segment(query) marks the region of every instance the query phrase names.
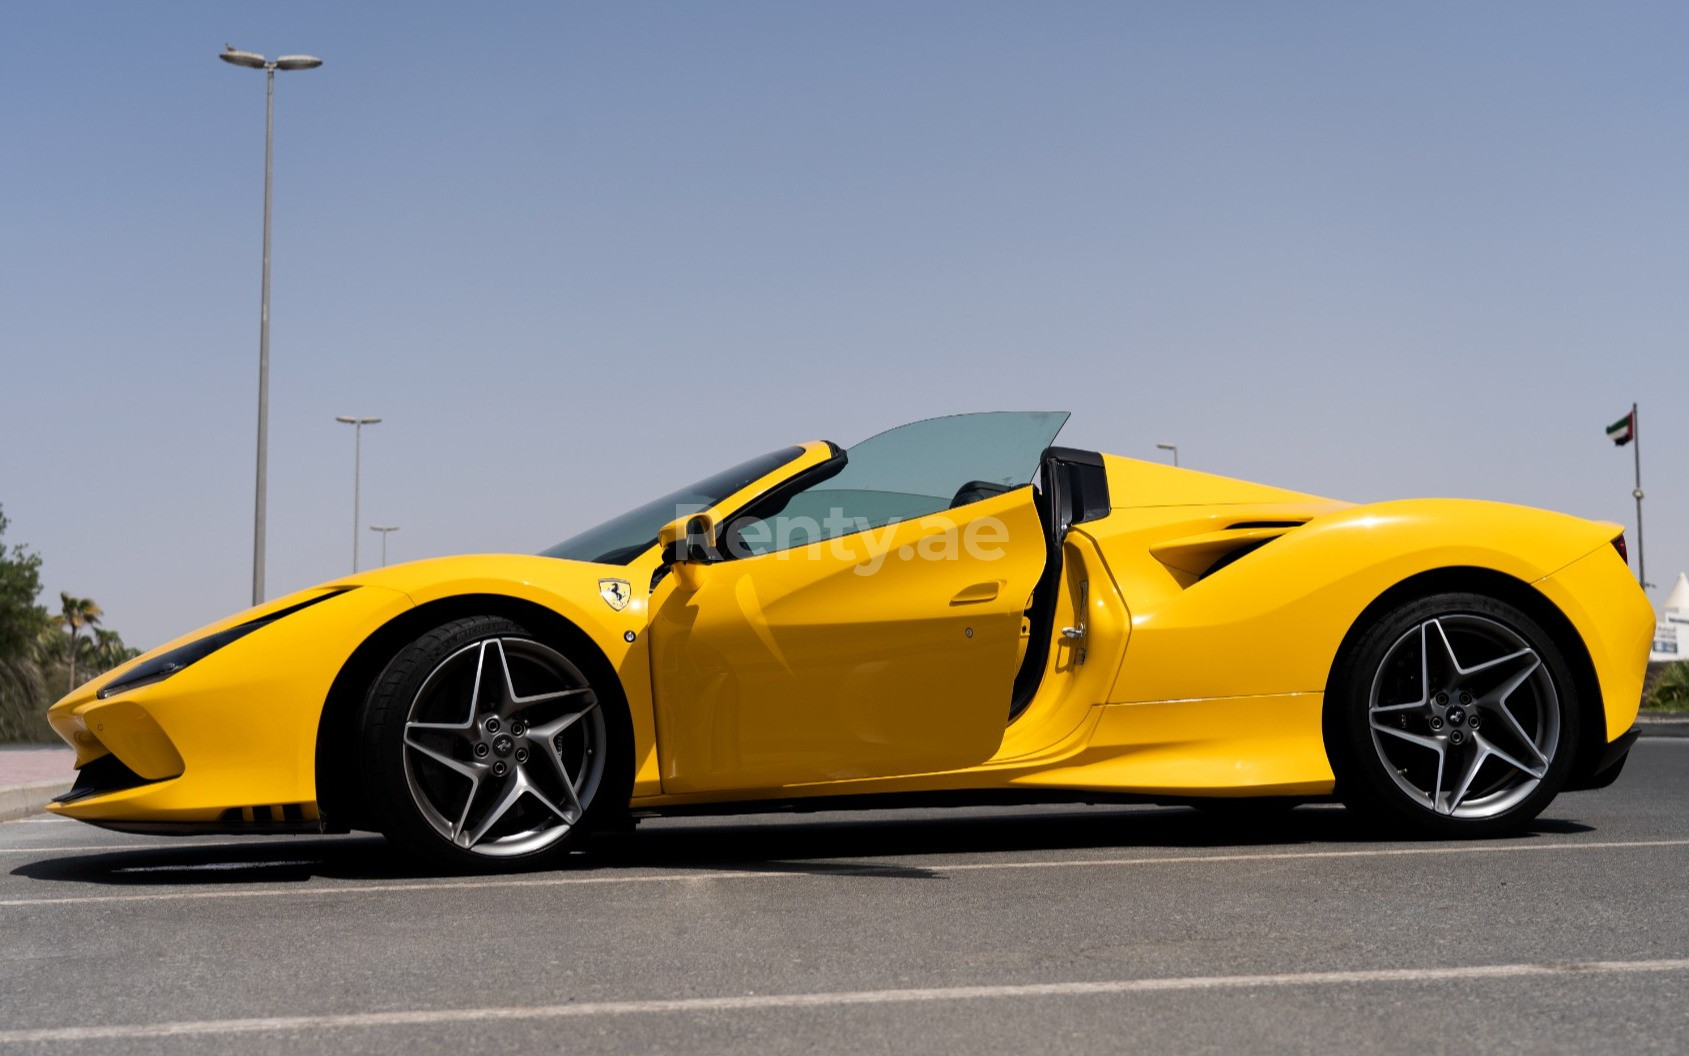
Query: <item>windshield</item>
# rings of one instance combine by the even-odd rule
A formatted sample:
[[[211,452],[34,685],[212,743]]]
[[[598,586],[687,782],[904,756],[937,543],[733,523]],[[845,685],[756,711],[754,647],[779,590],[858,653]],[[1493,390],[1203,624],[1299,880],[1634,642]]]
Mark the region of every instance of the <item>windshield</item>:
[[[659,530],[671,521],[712,507],[734,493],[796,459],[803,453],[803,447],[793,446],[758,457],[654,500],[562,542],[544,551],[543,556],[606,564],[626,564],[655,544]]]
[[[789,549],[963,506],[1028,485],[1037,473],[1042,455],[1066,422],[1068,412],[981,412],[922,420],[882,432],[847,449],[844,468],[787,498],[777,509],[750,510],[727,527],[722,546],[735,557],[743,557]]]

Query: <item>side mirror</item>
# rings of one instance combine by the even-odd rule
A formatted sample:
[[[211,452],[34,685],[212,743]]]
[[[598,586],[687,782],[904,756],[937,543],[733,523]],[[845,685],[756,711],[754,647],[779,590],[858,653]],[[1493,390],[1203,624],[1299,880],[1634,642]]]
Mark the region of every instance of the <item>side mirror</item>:
[[[664,563],[673,567],[680,582],[690,590],[698,587],[703,566],[714,562],[717,537],[716,523],[708,513],[699,513],[676,519],[659,530],[658,538]]]

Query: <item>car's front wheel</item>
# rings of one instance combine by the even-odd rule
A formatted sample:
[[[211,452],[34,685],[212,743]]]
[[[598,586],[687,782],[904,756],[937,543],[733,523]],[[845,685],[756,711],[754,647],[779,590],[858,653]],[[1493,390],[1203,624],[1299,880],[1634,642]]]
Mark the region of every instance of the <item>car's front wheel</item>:
[[[469,866],[530,867],[555,863],[610,805],[620,729],[605,699],[577,663],[508,619],[482,616],[451,621],[415,639],[391,661],[368,694],[360,732],[366,792],[379,829],[399,846],[436,861]]]
[[[1498,599],[1467,593],[1444,593],[1403,604],[1374,622],[1347,652],[1333,678],[1333,695],[1326,705],[1326,741],[1340,796],[1351,809],[1433,836],[1481,836],[1516,830],[1538,815],[1566,782],[1580,728],[1575,685],[1565,659],[1551,638],[1528,614]]]

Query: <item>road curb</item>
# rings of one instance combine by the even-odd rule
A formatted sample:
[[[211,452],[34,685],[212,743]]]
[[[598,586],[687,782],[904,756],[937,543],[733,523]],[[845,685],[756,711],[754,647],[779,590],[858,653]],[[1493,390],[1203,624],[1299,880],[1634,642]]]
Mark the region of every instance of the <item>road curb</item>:
[[[1689,714],[1667,713],[1643,714],[1638,716],[1637,723],[1643,737],[1674,737],[1678,738],[1689,737]]]
[[[0,788],[0,822],[19,819],[42,811],[47,803],[70,788],[69,782],[62,780],[50,781]]]

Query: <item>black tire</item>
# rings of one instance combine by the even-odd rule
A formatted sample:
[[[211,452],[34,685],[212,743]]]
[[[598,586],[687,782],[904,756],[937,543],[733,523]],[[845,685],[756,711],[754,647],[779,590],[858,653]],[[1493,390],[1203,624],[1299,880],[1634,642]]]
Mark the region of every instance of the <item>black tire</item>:
[[[577,662],[508,618],[481,615],[447,622],[402,647],[369,689],[357,733],[367,803],[377,828],[399,848],[432,862],[458,868],[509,870],[553,866],[582,844],[595,825],[625,812],[631,785],[631,729],[619,688],[588,676],[594,665]]]
[[[1519,831],[1541,812],[1566,783],[1579,740],[1581,711],[1571,671],[1554,641],[1527,613],[1499,599],[1468,593],[1444,593],[1404,603],[1369,625],[1339,659],[1324,708],[1324,736],[1340,799],[1353,811],[1396,830],[1438,837],[1484,837]]]

